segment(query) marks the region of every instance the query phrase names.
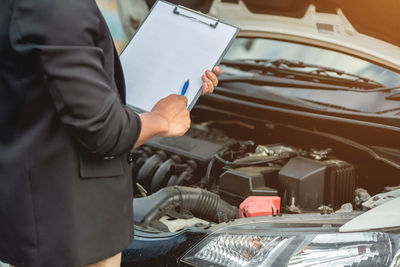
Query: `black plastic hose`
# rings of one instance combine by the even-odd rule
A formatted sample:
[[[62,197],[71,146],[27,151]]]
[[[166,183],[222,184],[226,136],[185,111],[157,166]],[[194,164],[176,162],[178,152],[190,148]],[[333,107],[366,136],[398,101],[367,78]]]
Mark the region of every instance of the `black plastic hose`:
[[[147,225],[157,220],[167,214],[168,211],[175,210],[178,206],[181,210],[190,211],[194,216],[216,222],[219,222],[219,218],[223,217],[228,220],[238,218],[238,208],[230,205],[219,197],[218,195],[203,189],[179,186],[172,186],[164,188],[153,194],[147,197],[140,198],[136,198],[133,203],[134,205],[134,223],[140,225]]]

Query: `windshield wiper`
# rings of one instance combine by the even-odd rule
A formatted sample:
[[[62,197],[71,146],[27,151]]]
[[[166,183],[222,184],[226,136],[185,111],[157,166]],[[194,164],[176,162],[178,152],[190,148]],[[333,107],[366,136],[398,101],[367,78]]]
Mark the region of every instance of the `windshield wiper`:
[[[331,77],[333,77],[328,74],[330,73],[334,73],[338,75],[339,76],[346,76],[355,78],[354,82],[355,81],[358,81],[371,84],[373,86],[382,87],[383,85],[371,79],[367,78],[354,74],[346,72],[332,68],[313,64],[305,63],[301,61],[291,61],[284,59],[276,59],[278,60],[269,61],[269,63],[278,67],[301,68],[314,68],[314,70],[310,70],[309,73],[325,74]]]
[[[400,92],[394,89],[400,89],[400,86],[392,87],[383,87],[372,89],[356,89],[351,87],[332,85],[328,84],[324,84],[307,81],[287,79],[288,78],[279,78],[272,76],[273,77],[258,74],[250,75],[252,76],[244,75],[231,75],[224,73],[219,77],[219,85],[222,85],[226,83],[246,83],[261,86],[268,86],[283,87],[296,88],[307,89],[339,91],[348,91],[362,93],[385,92],[393,92],[387,96],[386,99],[391,100],[400,100]]]
[[[379,91],[387,91],[390,89],[377,82],[370,79],[353,74],[327,67],[306,63],[299,61],[291,61],[283,59],[273,60],[259,60],[255,59],[247,60],[228,60],[224,59],[221,64],[237,68],[243,70],[255,72],[264,75],[277,76],[292,79],[312,82],[322,84],[327,84],[345,87],[360,91],[375,89],[379,89]],[[307,69],[305,71],[297,69]],[[348,78],[343,78],[346,77],[351,77],[354,79]]]

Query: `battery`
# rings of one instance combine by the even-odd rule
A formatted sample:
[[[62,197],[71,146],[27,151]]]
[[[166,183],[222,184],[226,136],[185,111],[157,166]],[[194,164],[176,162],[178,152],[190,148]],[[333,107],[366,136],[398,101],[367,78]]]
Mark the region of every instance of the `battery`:
[[[281,199],[277,196],[250,196],[245,199],[240,205],[239,212],[239,216],[240,218],[260,216],[276,215],[280,213],[280,205]]]

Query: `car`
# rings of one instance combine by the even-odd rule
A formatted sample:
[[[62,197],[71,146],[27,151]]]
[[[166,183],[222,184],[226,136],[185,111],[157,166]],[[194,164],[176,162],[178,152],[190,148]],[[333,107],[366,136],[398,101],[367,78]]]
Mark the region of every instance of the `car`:
[[[192,126],[183,137],[154,138],[129,154],[133,165],[135,240],[123,253],[123,266],[400,266],[400,92],[400,43],[391,24],[385,20],[385,14],[390,14],[390,5],[368,1],[361,7],[342,1],[229,1],[216,0],[212,1],[173,1],[202,11],[240,28],[240,33],[220,64],[223,71],[218,86],[213,94],[201,97],[191,112]],[[155,1],[122,1],[118,3],[123,28],[129,39]],[[363,17],[368,13],[376,14],[376,19]]]

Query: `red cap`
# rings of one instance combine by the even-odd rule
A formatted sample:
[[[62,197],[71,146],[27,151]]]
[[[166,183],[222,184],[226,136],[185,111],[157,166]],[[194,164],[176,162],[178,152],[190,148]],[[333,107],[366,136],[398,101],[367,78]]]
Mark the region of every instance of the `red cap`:
[[[277,215],[280,211],[280,197],[274,196],[250,196],[243,201],[240,205],[240,209],[239,216],[240,218],[249,217],[261,216],[272,215]]]

